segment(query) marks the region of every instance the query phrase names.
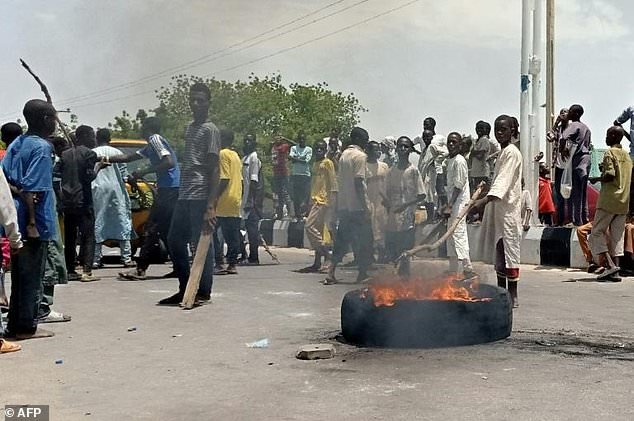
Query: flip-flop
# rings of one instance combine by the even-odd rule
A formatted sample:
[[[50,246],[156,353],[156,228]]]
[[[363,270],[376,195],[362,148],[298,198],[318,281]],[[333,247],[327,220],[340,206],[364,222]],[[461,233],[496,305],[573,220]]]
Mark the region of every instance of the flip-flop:
[[[325,277],[327,278],[323,281],[323,285],[334,285],[339,283],[337,279],[329,277]]]
[[[0,354],[15,352],[19,351],[22,349],[21,345],[13,343],[3,339],[0,339]]]
[[[214,276],[219,275],[217,276],[227,275],[230,273],[225,269],[221,270],[214,271]]]
[[[55,333],[51,331],[45,330],[40,328],[36,328],[38,329],[33,333],[19,333],[15,334],[14,339],[17,340],[25,340],[32,339],[47,338],[55,336]]]
[[[41,323],[55,323],[70,322],[72,318],[71,317],[70,315],[65,314],[54,311],[51,311],[48,315],[40,319],[38,319],[38,324]]]
[[[607,278],[611,278],[613,274],[617,274],[620,270],[620,268],[615,266],[615,267],[610,268],[606,268],[606,270],[601,273],[597,278],[597,280],[607,280]]]
[[[310,266],[294,271],[294,272],[299,273],[319,273],[321,269]]]

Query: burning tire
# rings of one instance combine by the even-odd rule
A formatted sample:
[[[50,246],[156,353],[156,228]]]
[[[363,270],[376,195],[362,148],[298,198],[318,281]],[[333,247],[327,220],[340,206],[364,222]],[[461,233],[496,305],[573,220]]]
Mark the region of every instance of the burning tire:
[[[510,336],[512,327],[512,303],[507,291],[498,287],[484,284],[477,287],[477,299],[471,301],[444,299],[399,299],[388,305],[376,305],[373,296],[366,290],[357,290],[347,293],[342,301],[341,314],[342,332],[345,339],[350,342],[361,346],[411,348],[424,348],[469,345],[499,340]]]

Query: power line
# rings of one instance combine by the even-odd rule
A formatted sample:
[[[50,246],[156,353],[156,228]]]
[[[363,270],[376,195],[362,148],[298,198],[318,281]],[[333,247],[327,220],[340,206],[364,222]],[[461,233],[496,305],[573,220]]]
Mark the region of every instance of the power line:
[[[129,88],[155,80],[173,72],[185,70],[189,68],[198,66],[202,64],[234,53],[230,51],[235,48],[269,34],[319,13],[345,1],[346,0],[337,0],[313,11],[291,20],[251,37],[210,53],[189,61],[140,78],[135,80],[73,97],[65,98],[59,101],[65,103],[79,101],[83,99],[101,96],[116,91]],[[281,35],[281,34],[256,43],[243,48],[244,49]],[[341,11],[348,10],[349,6]],[[223,54],[219,57],[214,57],[221,54]]]
[[[347,26],[340,29],[306,41],[264,56],[251,60],[247,62],[226,68],[219,71],[204,75],[204,77],[207,77],[217,73],[233,70],[248,65],[270,58],[321,40],[348,30],[352,28],[366,23],[404,8],[412,4],[419,2],[421,0],[411,0],[411,1],[378,14],[370,17],[361,21]]]
[[[204,77],[208,77],[214,74],[232,70],[262,61],[267,59],[293,50],[324,39],[377,19],[402,9],[422,0],[410,0],[410,1],[377,14],[363,20],[317,37],[308,40],[290,47],[285,48],[258,58],[233,66],[222,69],[221,70],[204,75]],[[114,102],[142,95],[153,92],[155,92],[155,88],[151,90],[145,91],[117,98],[91,103],[77,105],[73,108],[80,108]]]

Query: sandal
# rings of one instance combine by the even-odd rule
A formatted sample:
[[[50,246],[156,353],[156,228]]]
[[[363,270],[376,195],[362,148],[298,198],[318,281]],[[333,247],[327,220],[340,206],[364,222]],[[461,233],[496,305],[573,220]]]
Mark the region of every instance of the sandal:
[[[300,273],[318,273],[320,272],[320,268],[317,268],[313,266],[310,266],[303,268],[295,271],[295,272]]]
[[[606,268],[597,278],[597,280],[601,281],[613,277],[611,276],[617,274],[620,270],[620,268],[615,266],[615,267],[610,268]]]
[[[13,343],[3,339],[0,339],[0,354],[15,352],[19,351],[22,349],[21,345]]]
[[[325,277],[327,278],[323,281],[323,285],[334,285],[339,283],[337,279],[330,277]]]

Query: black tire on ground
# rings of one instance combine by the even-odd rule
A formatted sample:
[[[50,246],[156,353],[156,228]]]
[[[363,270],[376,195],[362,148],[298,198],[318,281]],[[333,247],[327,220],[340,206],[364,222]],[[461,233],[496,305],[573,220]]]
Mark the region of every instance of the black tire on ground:
[[[479,293],[485,297],[491,297],[491,301],[481,301],[475,302],[431,300],[413,301],[399,301],[390,307],[382,306],[377,308],[373,305],[371,297],[362,298],[359,290],[347,293],[344,297],[341,309],[342,334],[347,341],[362,346],[406,348],[424,348],[469,345],[499,340],[510,336],[512,327],[512,303],[507,290],[494,286],[485,284],[479,286]]]

